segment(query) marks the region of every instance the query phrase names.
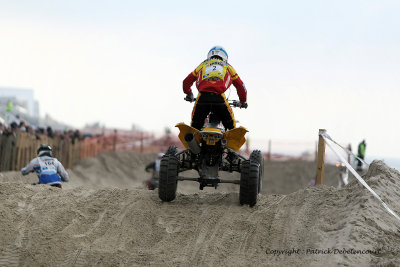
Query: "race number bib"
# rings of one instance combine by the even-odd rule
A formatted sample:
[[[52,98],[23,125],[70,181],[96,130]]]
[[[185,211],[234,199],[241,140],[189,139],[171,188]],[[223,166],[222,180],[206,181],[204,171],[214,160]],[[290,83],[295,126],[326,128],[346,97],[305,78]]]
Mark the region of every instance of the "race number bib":
[[[57,172],[57,168],[53,159],[51,159],[43,160],[39,158],[40,172],[42,174],[56,174]]]
[[[217,72],[221,73],[221,75],[223,71],[223,67],[218,65],[212,65],[214,66],[210,66],[206,67],[206,70],[205,74],[209,74],[216,71]]]
[[[202,74],[202,79],[217,78],[223,80],[227,70],[227,65],[221,61],[217,60],[210,60],[204,64]]]

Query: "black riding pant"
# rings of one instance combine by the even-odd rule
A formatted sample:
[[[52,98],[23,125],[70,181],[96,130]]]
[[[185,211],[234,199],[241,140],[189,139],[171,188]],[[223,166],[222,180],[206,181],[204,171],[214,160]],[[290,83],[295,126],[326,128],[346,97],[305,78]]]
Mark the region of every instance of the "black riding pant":
[[[213,115],[215,119],[216,116],[222,123],[226,129],[232,129],[236,126],[233,112],[226,99],[224,94],[219,95],[219,94],[204,92],[198,95],[192,114],[192,119],[191,126],[199,130],[202,130],[205,120],[211,111]]]

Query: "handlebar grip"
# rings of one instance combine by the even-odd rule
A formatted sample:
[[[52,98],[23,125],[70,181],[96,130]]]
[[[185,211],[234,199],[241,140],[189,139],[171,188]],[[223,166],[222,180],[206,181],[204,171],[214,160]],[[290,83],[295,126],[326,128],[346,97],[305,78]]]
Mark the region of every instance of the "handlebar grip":
[[[242,103],[238,101],[234,100],[228,104],[232,105],[230,106],[241,108],[239,109],[243,108],[246,109],[248,106],[247,102],[243,103]]]
[[[192,99],[185,97],[184,100],[190,102],[191,103],[196,101],[196,98]]]

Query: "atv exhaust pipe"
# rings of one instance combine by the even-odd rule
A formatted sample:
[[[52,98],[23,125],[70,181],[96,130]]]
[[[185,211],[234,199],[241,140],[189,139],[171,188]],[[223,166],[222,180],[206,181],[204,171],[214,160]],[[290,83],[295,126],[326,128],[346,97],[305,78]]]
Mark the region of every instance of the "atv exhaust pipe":
[[[201,151],[201,149],[198,143],[194,137],[194,134],[192,133],[187,133],[184,137],[185,142],[186,142],[189,147],[190,150],[195,154],[199,154]]]

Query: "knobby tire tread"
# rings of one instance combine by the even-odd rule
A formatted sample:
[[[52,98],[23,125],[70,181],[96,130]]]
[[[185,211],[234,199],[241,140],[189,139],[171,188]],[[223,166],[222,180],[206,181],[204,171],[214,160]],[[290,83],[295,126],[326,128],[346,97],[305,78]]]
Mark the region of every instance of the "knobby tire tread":
[[[165,154],[166,155],[176,155],[178,151],[177,147],[175,146],[169,146]]]
[[[249,160],[247,160],[242,163],[241,171],[240,188],[239,200],[241,205],[248,204],[252,208],[257,202],[258,191],[259,173],[259,165],[257,162],[253,162]]]
[[[250,155],[250,161],[259,163],[260,165],[260,171],[259,169],[260,174],[260,178],[258,184],[258,192],[260,193],[261,189],[262,191],[263,184],[263,180],[264,174],[263,176],[264,168],[264,158],[260,150],[254,150]]]
[[[160,165],[159,192],[159,198],[163,201],[170,202],[176,198],[177,184],[177,180],[179,165],[179,161],[175,156],[169,155],[165,155],[162,159]]]

